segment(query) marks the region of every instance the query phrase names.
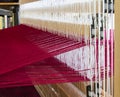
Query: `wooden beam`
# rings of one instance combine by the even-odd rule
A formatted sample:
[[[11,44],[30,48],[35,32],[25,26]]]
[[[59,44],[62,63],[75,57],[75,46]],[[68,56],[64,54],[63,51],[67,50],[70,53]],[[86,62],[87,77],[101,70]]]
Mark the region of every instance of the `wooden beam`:
[[[41,97],[49,97],[47,96],[52,97],[68,97],[66,93],[55,84],[48,84],[46,85],[36,85],[34,86],[37,91]]]
[[[42,92],[39,86],[40,85],[34,85],[35,88],[41,97],[45,97],[44,93]]]
[[[114,75],[114,97],[120,97],[120,0],[115,0],[115,60]]]
[[[23,4],[33,2],[38,1],[40,0],[19,0],[20,4]]]
[[[84,97],[84,94],[76,87],[72,84],[70,83],[65,83],[63,84],[57,84],[57,86],[61,88],[68,96],[69,97]]]
[[[0,5],[19,5],[19,3],[13,2],[9,3],[11,2],[4,2],[2,3],[1,1]]]

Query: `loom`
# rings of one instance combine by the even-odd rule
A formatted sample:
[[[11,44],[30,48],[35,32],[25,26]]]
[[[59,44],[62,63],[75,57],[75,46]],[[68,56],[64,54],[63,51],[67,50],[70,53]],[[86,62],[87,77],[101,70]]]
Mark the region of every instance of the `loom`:
[[[5,88],[25,86],[31,86],[33,85],[42,97],[113,97],[114,93],[113,91],[114,59],[114,0],[58,0],[42,0],[34,2],[20,5],[20,13],[19,11],[20,19],[20,25],[2,30],[0,32],[0,62],[1,66],[0,71],[0,88]]]

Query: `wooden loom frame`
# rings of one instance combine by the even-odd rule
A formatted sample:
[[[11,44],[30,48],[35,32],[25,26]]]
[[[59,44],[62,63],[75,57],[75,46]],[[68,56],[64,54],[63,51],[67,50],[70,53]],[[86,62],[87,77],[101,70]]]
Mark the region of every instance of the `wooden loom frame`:
[[[114,97],[120,97],[120,58],[119,60],[120,56],[120,31],[119,27],[120,23],[120,15],[119,17],[120,11],[120,0],[115,0],[115,51],[114,49],[115,53],[115,60],[114,75]],[[20,4],[27,3],[27,2],[38,1],[36,0],[20,0]]]

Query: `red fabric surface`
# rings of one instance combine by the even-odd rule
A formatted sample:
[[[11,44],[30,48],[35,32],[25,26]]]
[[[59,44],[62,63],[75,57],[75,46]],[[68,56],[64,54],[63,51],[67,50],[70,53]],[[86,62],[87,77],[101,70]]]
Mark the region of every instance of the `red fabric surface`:
[[[24,25],[20,25],[18,26],[17,26],[3,30],[0,31],[0,75],[16,69],[22,67],[26,65],[33,64],[31,63],[37,62],[46,58],[71,50],[77,48],[81,46],[80,42],[75,41],[55,35],[52,34],[47,32],[47,31],[45,32],[41,30],[38,30]]]
[[[60,62],[56,59],[53,57],[56,55],[75,49],[79,47],[84,46],[84,41],[81,45],[81,42],[76,41],[65,38],[61,36],[55,35],[51,33],[36,29],[24,25],[20,25],[18,26],[17,26],[6,29],[0,31],[0,88],[10,87],[23,86],[27,86],[35,84],[42,84],[70,82],[89,80],[87,79],[82,77],[79,73],[68,67],[67,66],[67,65]]]
[[[14,87],[19,86],[30,86],[34,84],[47,84],[58,83],[71,82],[84,81],[88,81],[88,80],[85,76],[81,74],[81,72],[85,72],[87,70],[76,71],[67,66],[67,64],[61,62],[57,59],[54,56],[79,48],[85,45],[84,41],[81,42],[73,40],[60,36],[51,33],[47,31],[44,31],[40,30],[24,25],[20,25],[18,26],[17,26],[6,29],[0,31],[0,88]],[[96,46],[96,59],[98,56],[98,51]],[[101,72],[101,78],[103,74]],[[93,79],[94,81],[94,76]]]
[[[34,85],[37,84],[51,84],[58,83],[73,82],[84,81],[88,81],[88,79],[82,76],[76,71],[68,67],[67,66],[67,65],[60,62],[56,59],[54,58],[50,58],[48,59],[43,60],[45,61],[38,62],[31,65],[28,65],[24,67],[18,69],[2,75],[0,77],[0,88],[10,87],[23,86],[30,86],[34,84]]]

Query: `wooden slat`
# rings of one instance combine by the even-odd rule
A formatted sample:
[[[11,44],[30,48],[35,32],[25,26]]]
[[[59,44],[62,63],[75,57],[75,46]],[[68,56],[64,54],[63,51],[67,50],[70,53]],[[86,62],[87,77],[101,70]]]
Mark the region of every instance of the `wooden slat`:
[[[57,86],[61,88],[68,96],[69,97],[84,97],[84,93],[83,95],[82,92],[76,87],[72,84],[70,83],[65,83],[63,84],[57,84]]]
[[[115,67],[114,72],[115,70],[114,74],[115,72],[114,79],[114,97],[120,97],[120,0],[115,0]]]
[[[19,0],[20,4],[31,3],[29,2],[39,1],[37,0]]]
[[[19,3],[13,2],[11,3],[7,2],[3,2],[5,3],[0,3],[0,5],[19,5]]]

